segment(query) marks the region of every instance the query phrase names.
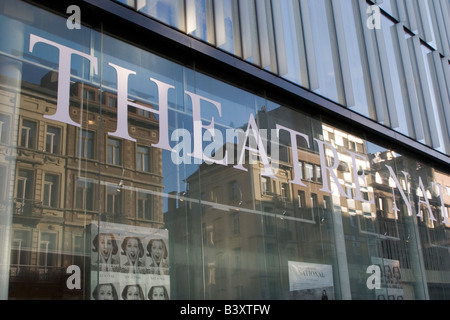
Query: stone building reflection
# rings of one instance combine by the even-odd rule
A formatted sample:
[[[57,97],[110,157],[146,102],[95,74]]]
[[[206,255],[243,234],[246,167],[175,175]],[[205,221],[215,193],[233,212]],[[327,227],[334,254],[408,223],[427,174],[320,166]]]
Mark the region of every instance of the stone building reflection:
[[[163,215],[163,167],[161,150],[150,146],[158,142],[158,123],[153,114],[129,108],[129,130],[138,142],[117,140],[107,134],[116,128],[116,98],[114,93],[81,83],[74,83],[71,92],[71,116],[82,124],[81,129],[43,118],[56,110],[56,73],[48,73],[39,84],[23,82],[20,95],[1,87],[0,175],[10,177],[1,193],[3,214],[8,212],[8,199],[13,199],[9,298],[84,298],[81,290],[66,290],[67,266],[77,265],[83,268],[89,264],[86,248],[90,247],[86,230],[91,222],[104,221],[127,225],[169,229],[171,261],[171,286],[178,299],[289,299],[288,260],[333,265],[333,275],[336,280],[336,299],[341,298],[338,286],[348,286],[354,296],[367,299],[375,298],[374,292],[367,289],[367,266],[380,259],[398,262],[402,281],[403,299],[421,298],[422,289],[416,287],[418,277],[425,278],[434,297],[450,285],[448,270],[449,225],[442,224],[441,197],[434,184],[450,186],[450,177],[424,164],[380,147],[380,151],[372,152],[363,139],[295,112],[289,113],[287,109],[261,110],[257,116],[259,129],[270,129],[278,124],[296,128],[312,139],[307,143],[299,137],[297,154],[299,161],[293,165],[291,143],[287,136],[280,135],[276,179],[264,176],[262,163],[245,161],[246,172],[227,166],[202,164],[186,179],[187,189],[169,194],[168,210]],[[340,162],[335,173],[347,196],[343,197],[331,182],[331,193],[323,190],[323,165],[314,138],[326,142],[336,150]],[[410,196],[411,215],[391,176],[388,166],[394,169],[403,191]],[[358,189],[355,184],[354,165],[349,151],[362,157],[355,157],[358,170],[365,178]],[[290,183],[294,174],[294,165],[299,166],[302,180],[306,187]],[[325,151],[326,167],[334,163],[334,154]],[[444,193],[443,200],[447,213],[450,206],[450,196]],[[419,176],[426,187],[425,193],[419,186]],[[348,283],[339,274],[348,272]],[[427,202],[436,220],[431,220]],[[357,188],[364,201],[357,200]]]
[[[38,297],[44,299],[83,298],[83,290],[69,290],[66,285],[68,265],[78,265],[82,270],[89,265],[90,244],[87,231],[91,222],[104,221],[130,225],[160,228],[164,225],[162,199],[159,195],[163,188],[161,150],[150,147],[158,138],[158,122],[150,113],[144,114],[134,109],[129,109],[130,133],[137,138],[137,142],[112,139],[106,133],[114,131],[116,123],[116,97],[114,93],[100,90],[96,87],[78,82],[71,84],[70,116],[77,122],[81,124],[80,128],[47,119],[42,115],[54,113],[56,109],[57,73],[50,72],[44,76],[39,84],[22,82],[21,93],[16,95],[20,102],[18,111],[11,102],[12,94],[6,87],[1,90],[2,111],[1,115],[2,133],[12,132],[12,136],[2,137],[2,162],[0,169],[3,174],[11,170],[15,171],[11,190],[14,194],[12,225],[12,244],[10,260],[10,279],[9,298],[23,299]],[[15,166],[8,167],[7,152],[13,159],[16,152]],[[7,190],[2,191],[2,197],[8,197]],[[15,124],[16,128],[8,127]]]
[[[345,191],[346,197],[342,196],[332,183],[332,193],[322,191],[323,181],[319,152],[311,140],[309,148],[299,139],[298,160],[305,187],[290,183],[293,178],[293,167],[289,140],[280,137],[279,161],[275,179],[263,176],[263,164],[245,164],[247,172],[237,170],[231,166],[201,164],[197,171],[186,179],[188,189],[182,194],[172,193],[166,219],[172,229],[173,243],[185,243],[190,252],[186,262],[183,255],[174,254],[180,266],[172,269],[175,278],[184,279],[187,270],[190,276],[189,282],[173,281],[176,292],[188,292],[186,286],[197,288],[198,296],[179,298],[212,299],[289,299],[288,260],[332,265],[336,283],[343,280],[339,276],[344,266],[348,269],[348,285],[353,295],[367,299],[375,299],[385,294],[367,288],[367,267],[380,261],[398,262],[401,281],[395,296],[384,279],[386,297],[398,299],[422,298],[421,289],[416,287],[416,277],[424,276],[431,280],[438,270],[445,273],[449,255],[443,254],[448,243],[448,227],[441,223],[440,198],[436,192],[428,194],[430,205],[438,221],[431,224],[425,208],[421,208],[424,217],[417,219],[421,239],[416,236],[413,218],[408,214],[404,200],[393,183],[386,165],[394,167],[403,187],[417,190],[418,175],[422,177],[424,185],[429,186],[439,177],[441,185],[449,185],[448,176],[438,175],[434,169],[387,150],[370,154],[365,140],[328,125],[323,124],[297,114],[294,121],[309,137],[316,137],[328,143],[336,150],[340,162],[335,172],[339,182]],[[258,115],[260,129],[271,128],[292,120],[286,109],[263,112]],[[422,241],[426,272],[424,274],[418,263],[418,241]],[[353,169],[355,165],[349,151],[361,157],[355,157],[358,170],[359,188],[355,185]],[[412,191],[411,203],[420,203],[424,207],[423,196]],[[326,153],[326,166],[332,167],[334,153]],[[408,180],[402,178],[401,170],[413,173]],[[433,261],[427,257],[440,256],[439,261]],[[445,196],[445,205],[449,207],[449,197]],[[336,287],[336,299],[341,294]]]

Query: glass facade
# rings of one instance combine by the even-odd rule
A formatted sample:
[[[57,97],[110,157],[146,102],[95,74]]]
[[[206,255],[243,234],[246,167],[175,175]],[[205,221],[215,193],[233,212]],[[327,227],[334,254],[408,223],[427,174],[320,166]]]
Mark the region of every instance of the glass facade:
[[[335,102],[445,154],[450,153],[450,106],[448,97],[450,90],[450,70],[449,65],[450,45],[450,0],[444,0],[287,0],[215,1],[193,0],[179,1],[155,0],[115,0],[118,2],[238,57]],[[438,92],[431,89],[439,83]]]
[[[306,106],[277,101],[265,90],[254,92],[223,80],[218,74],[197,69],[195,59],[187,66],[84,23],[79,30],[66,27],[67,17],[22,1],[5,0],[0,5],[0,173],[4,178],[0,183],[0,299],[99,299],[244,300],[319,300],[325,295],[331,300],[405,300],[450,299],[450,170],[431,158],[427,160],[406,149],[328,121]],[[368,101],[374,98],[373,87],[367,84],[370,61],[362,53],[360,40],[339,39],[329,34],[331,18],[341,11],[342,28],[361,37],[361,30],[347,22],[360,12],[354,7],[366,2],[345,0],[337,8],[334,1],[258,1],[133,1],[128,4],[196,38],[217,40],[217,46],[304,86],[316,85],[314,91],[344,104],[349,101],[346,84],[359,88],[353,96],[355,110],[371,118],[388,112],[387,123],[397,122],[403,133],[423,142],[448,140],[443,95],[436,96],[445,80],[435,81],[437,65],[443,66],[442,58],[412,35],[405,37],[392,21],[382,18],[383,28],[373,41],[383,37],[396,40],[382,51],[390,65],[379,64],[384,79],[391,78],[391,93],[384,91],[380,110]],[[317,62],[312,66],[305,47],[287,48],[287,44],[309,32],[315,44]],[[337,67],[338,46],[345,44],[354,61],[361,62],[362,69],[343,70]],[[283,23],[304,23],[308,16],[322,15],[322,22],[311,19],[309,31],[300,35]],[[270,13],[275,28],[266,31],[257,27]],[[397,58],[396,49],[419,61],[416,66]],[[408,73],[422,76],[407,85],[401,81]],[[422,104],[409,93],[420,88]],[[257,28],[260,39],[256,43],[248,40]],[[248,34],[235,31],[245,23]],[[314,70],[317,76],[305,75],[305,70]],[[216,17],[213,28],[208,22],[211,16]],[[269,52],[254,47],[267,45]],[[429,124],[418,128],[415,121]],[[279,58],[285,48],[286,59]],[[248,20],[238,18],[246,13]]]

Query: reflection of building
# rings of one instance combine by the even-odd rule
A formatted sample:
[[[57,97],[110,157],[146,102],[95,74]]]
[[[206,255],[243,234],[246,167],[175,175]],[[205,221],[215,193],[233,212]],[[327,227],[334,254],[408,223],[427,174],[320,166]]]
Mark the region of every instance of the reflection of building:
[[[161,150],[150,147],[157,139],[157,121],[154,117],[130,110],[130,132],[138,138],[136,143],[112,138],[107,133],[115,130],[115,94],[101,91],[94,87],[75,82],[71,89],[71,117],[83,125],[81,129],[41,117],[55,109],[54,90],[56,86],[57,75],[50,73],[43,78],[40,86],[23,84],[19,97],[21,109],[18,115],[14,115],[15,109],[2,108],[1,118],[17,117],[18,128],[7,128],[17,135],[17,149],[2,149],[11,157],[16,150],[17,159],[14,182],[14,206],[12,238],[10,297],[26,298],[30,291],[26,289],[31,283],[41,297],[61,298],[61,294],[69,294],[51,286],[58,285],[65,287],[66,270],[69,265],[83,266],[85,262],[85,247],[88,246],[85,227],[91,221],[107,221],[131,225],[158,228],[163,226],[162,199],[155,195],[162,191],[161,165]],[[2,93],[2,101],[13,101],[12,94],[5,89]],[[6,163],[0,167],[2,173],[6,175],[8,168]],[[3,121],[9,125],[15,121]],[[102,171],[99,177],[99,167]]]
[[[323,257],[319,263],[331,265],[335,263],[335,241],[334,228],[336,223],[333,211],[339,208],[342,212],[345,233],[358,235],[364,227],[350,229],[358,226],[358,218],[374,212],[374,205],[357,201],[351,196],[347,199],[335,193],[331,194],[322,190],[322,175],[320,157],[312,139],[309,148],[299,140],[297,154],[301,177],[306,186],[289,183],[294,179],[291,144],[281,135],[278,147],[278,159],[272,157],[273,165],[277,167],[275,179],[264,175],[264,166],[259,162],[250,162],[247,154],[245,167],[248,171],[244,174],[232,166],[202,164],[196,172],[187,178],[188,192],[181,197],[174,194],[168,213],[168,225],[177,230],[189,229],[188,235],[202,233],[202,243],[191,244],[191,259],[201,261],[201,265],[194,264],[191,272],[205,272],[206,296],[211,299],[276,299],[282,297],[287,285],[288,261],[317,261],[317,256]],[[362,155],[366,153],[364,141],[327,126],[322,126],[298,114],[294,116],[296,123],[305,122],[305,135],[325,135],[324,140],[337,149],[341,163],[335,172],[341,181],[346,181],[346,192],[354,195],[353,175],[350,171],[352,165],[343,155],[347,149]],[[292,119],[279,114],[276,109],[270,112],[263,112],[258,115],[261,129],[273,127],[274,120],[282,124]],[[189,241],[182,232],[172,232],[176,238],[179,234],[183,239],[175,239],[175,243]],[[177,218],[183,212],[189,215],[189,223]],[[368,199],[370,187],[363,188],[364,199]],[[349,262],[360,257],[348,253]],[[178,290],[184,292],[184,284],[180,282]],[[255,252],[265,252],[263,259]],[[286,283],[279,283],[280,274]],[[334,161],[330,155],[326,162]],[[251,292],[258,292],[257,296],[251,296]],[[192,250],[198,246],[202,251]],[[357,167],[366,167],[366,162]],[[361,248],[365,243],[358,243]],[[373,221],[377,218],[370,216]]]
[[[443,185],[449,185],[444,174],[437,180],[435,170],[391,151],[367,155],[366,142],[360,138],[328,125],[322,125],[321,130],[314,129],[315,134],[323,136],[323,141],[329,144],[336,152],[325,149],[325,163],[321,163],[318,150],[298,144],[298,162],[304,186],[290,183],[294,174],[289,141],[280,138],[280,155],[277,162],[276,178],[263,176],[264,166],[259,162],[250,164],[247,156],[245,175],[232,166],[202,164],[196,172],[187,178],[188,191],[181,195],[174,193],[167,214],[168,225],[175,231],[175,242],[189,243],[191,272],[205,279],[206,297],[212,299],[249,299],[258,298],[271,299],[283,297],[285,283],[278,283],[280,275],[287,282],[286,265],[288,261],[317,261],[317,256],[322,256],[321,264],[336,265],[335,249],[339,246],[347,261],[350,281],[356,284],[365,283],[367,277],[361,271],[361,265],[367,266],[382,261],[386,266],[382,271],[383,280],[387,275],[385,270],[390,262],[395,264],[397,287],[394,295],[387,286],[375,292],[354,291],[357,295],[373,299],[377,296],[394,296],[399,299],[414,299],[414,278],[421,275],[429,279],[431,291],[438,270],[443,270],[448,262],[446,247],[448,240],[448,229],[441,224],[432,222],[419,183],[419,176],[425,186],[432,186],[434,181]],[[336,182],[328,176],[331,187],[331,193],[324,191],[322,165],[332,168],[336,154],[340,163],[333,171],[345,195],[340,194]],[[424,253],[430,256],[441,256],[436,260],[427,260],[423,269],[411,255],[420,240]],[[443,218],[440,214],[440,194],[427,192],[426,196],[432,212],[440,222]],[[392,175],[398,180],[405,194],[410,194],[407,188],[412,190],[410,201],[413,211],[412,217],[408,212],[404,197],[397,190]],[[412,236],[415,229],[414,216],[419,204],[422,217],[417,219],[420,239]],[[187,234],[201,234],[201,243],[186,235],[182,230],[189,230]],[[177,289],[182,292],[186,291],[185,283],[176,283]],[[406,177],[398,168],[403,168],[413,175]],[[346,239],[345,245],[335,239],[343,235]],[[252,288],[251,292],[261,292],[259,296],[252,296],[247,288]],[[252,254],[264,250],[264,257]],[[188,222],[182,218],[181,212],[188,215]],[[174,267],[174,273],[185,271]],[[448,208],[448,195],[443,200]],[[278,123],[283,123],[283,119],[277,116]],[[343,226],[341,235],[337,225]],[[356,186],[355,175],[360,179]],[[395,168],[393,172],[389,172],[388,167]],[[440,286],[445,281],[439,278]]]
[[[404,289],[412,290],[412,283],[417,275],[413,275],[420,267],[425,269],[423,276],[428,279],[430,293],[439,296],[443,286],[450,286],[449,280],[437,275],[439,270],[444,270],[449,263],[448,250],[448,227],[442,222],[443,218],[441,211],[441,194],[443,194],[444,207],[449,208],[448,196],[441,192],[435,187],[435,183],[444,186],[448,185],[448,179],[436,170],[425,165],[419,161],[400,156],[391,151],[371,155],[371,168],[377,211],[378,229],[380,234],[379,241],[382,257],[399,261]],[[407,205],[386,166],[393,168],[409,168],[407,177],[399,171],[398,180],[405,195],[409,195],[409,202],[412,209],[410,213]],[[420,244],[424,255],[429,257],[433,256],[436,259],[425,259],[423,267],[416,265],[417,261],[412,257],[411,250]],[[417,223],[419,237],[415,236],[411,229],[414,223],[414,219]],[[425,191],[420,187],[420,181],[422,181]],[[436,220],[432,221],[432,215]]]
[[[75,1],[82,14],[81,29],[73,28],[67,1],[1,0],[0,11],[0,174],[6,177],[0,187],[0,298],[87,298],[90,287],[112,276],[93,267],[85,253],[90,252],[89,229],[93,234],[110,224],[118,236],[142,228],[143,239],[150,229],[167,230],[170,261],[170,297],[176,299],[266,299],[319,298],[324,287],[331,299],[345,300],[396,299],[446,299],[450,298],[449,225],[441,220],[449,210],[450,118],[447,20],[448,0],[424,1],[304,0],[224,1],[138,0]],[[251,127],[267,131],[270,143],[279,127],[279,145],[269,145],[270,160],[278,169],[273,176],[264,176],[261,163],[246,163],[246,171],[236,167],[170,161],[180,145],[197,156],[210,141],[201,140],[203,132]],[[70,267],[78,267],[81,289],[66,281]],[[174,133],[182,133],[175,148]],[[379,277],[381,288],[375,288]]]

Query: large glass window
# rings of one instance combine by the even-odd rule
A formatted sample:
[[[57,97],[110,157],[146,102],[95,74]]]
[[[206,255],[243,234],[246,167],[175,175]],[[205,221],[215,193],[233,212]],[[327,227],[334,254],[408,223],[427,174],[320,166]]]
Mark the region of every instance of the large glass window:
[[[256,93],[221,80],[219,74],[211,76],[186,63],[180,64],[84,25],[80,31],[66,31],[67,16],[58,16],[23,1],[5,0],[12,10],[0,14],[0,23],[22,37],[6,37],[0,44],[0,175],[7,181],[0,191],[0,264],[8,267],[0,276],[0,296],[9,299],[101,299],[105,294],[121,301],[132,295],[147,300],[160,296],[167,299],[214,300],[316,299],[353,300],[393,299],[398,300],[449,299],[450,286],[446,278],[449,271],[450,173],[446,167],[371,134],[367,137],[361,127],[342,124],[321,116],[319,108],[296,103],[262,87]],[[249,60],[259,58],[264,68],[272,68],[273,56],[253,45],[277,44],[278,56],[284,39],[288,65],[283,76],[292,81],[312,80],[307,58],[302,63],[303,48],[286,45],[301,36],[313,35],[319,93],[339,101],[343,98],[342,72],[335,54],[340,44],[335,37],[336,9],[329,1],[246,2],[226,1],[120,1],[177,28],[182,4],[191,15],[185,17],[186,32],[202,39],[214,36],[224,50],[237,52],[240,45]],[[361,33],[351,24],[362,16],[355,8],[349,13],[352,2],[347,1],[341,7],[348,42],[351,82],[355,95],[355,109],[362,114],[372,114],[364,105],[372,91],[360,80],[367,70]],[[386,51],[377,49],[377,74],[393,81],[397,94],[395,108],[405,102],[409,91],[401,86],[400,71],[405,71],[405,61],[398,61],[399,34],[393,23],[384,21],[371,40],[385,40]],[[430,48],[421,46],[419,52],[427,63],[422,71],[434,84],[427,92],[438,91],[446,76],[438,73],[436,57],[430,56]],[[240,33],[245,40],[269,18],[275,23],[248,43],[235,40],[238,23],[254,28]],[[14,11],[34,17],[26,24],[13,16]],[[439,109],[440,100],[431,100],[429,111]],[[70,68],[59,65],[60,56],[70,60]],[[395,59],[381,69],[382,56]],[[8,78],[17,80],[15,87],[2,76],[13,69]],[[17,61],[5,69],[2,62],[11,62],[12,54]],[[289,31],[290,22],[299,27]],[[286,66],[277,63],[279,73]],[[222,18],[210,24],[215,15]],[[69,275],[79,281],[67,281]],[[446,144],[442,134],[438,140]]]

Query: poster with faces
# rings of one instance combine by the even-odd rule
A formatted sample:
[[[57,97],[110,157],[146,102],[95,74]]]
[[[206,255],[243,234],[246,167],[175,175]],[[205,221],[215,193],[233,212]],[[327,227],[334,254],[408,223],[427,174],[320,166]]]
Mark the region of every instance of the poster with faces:
[[[104,299],[117,300],[128,300],[132,299],[145,300],[161,299],[170,300],[170,291],[168,230],[164,229],[147,228],[120,224],[102,222],[98,224],[92,224],[91,231],[91,299],[100,300]]]

